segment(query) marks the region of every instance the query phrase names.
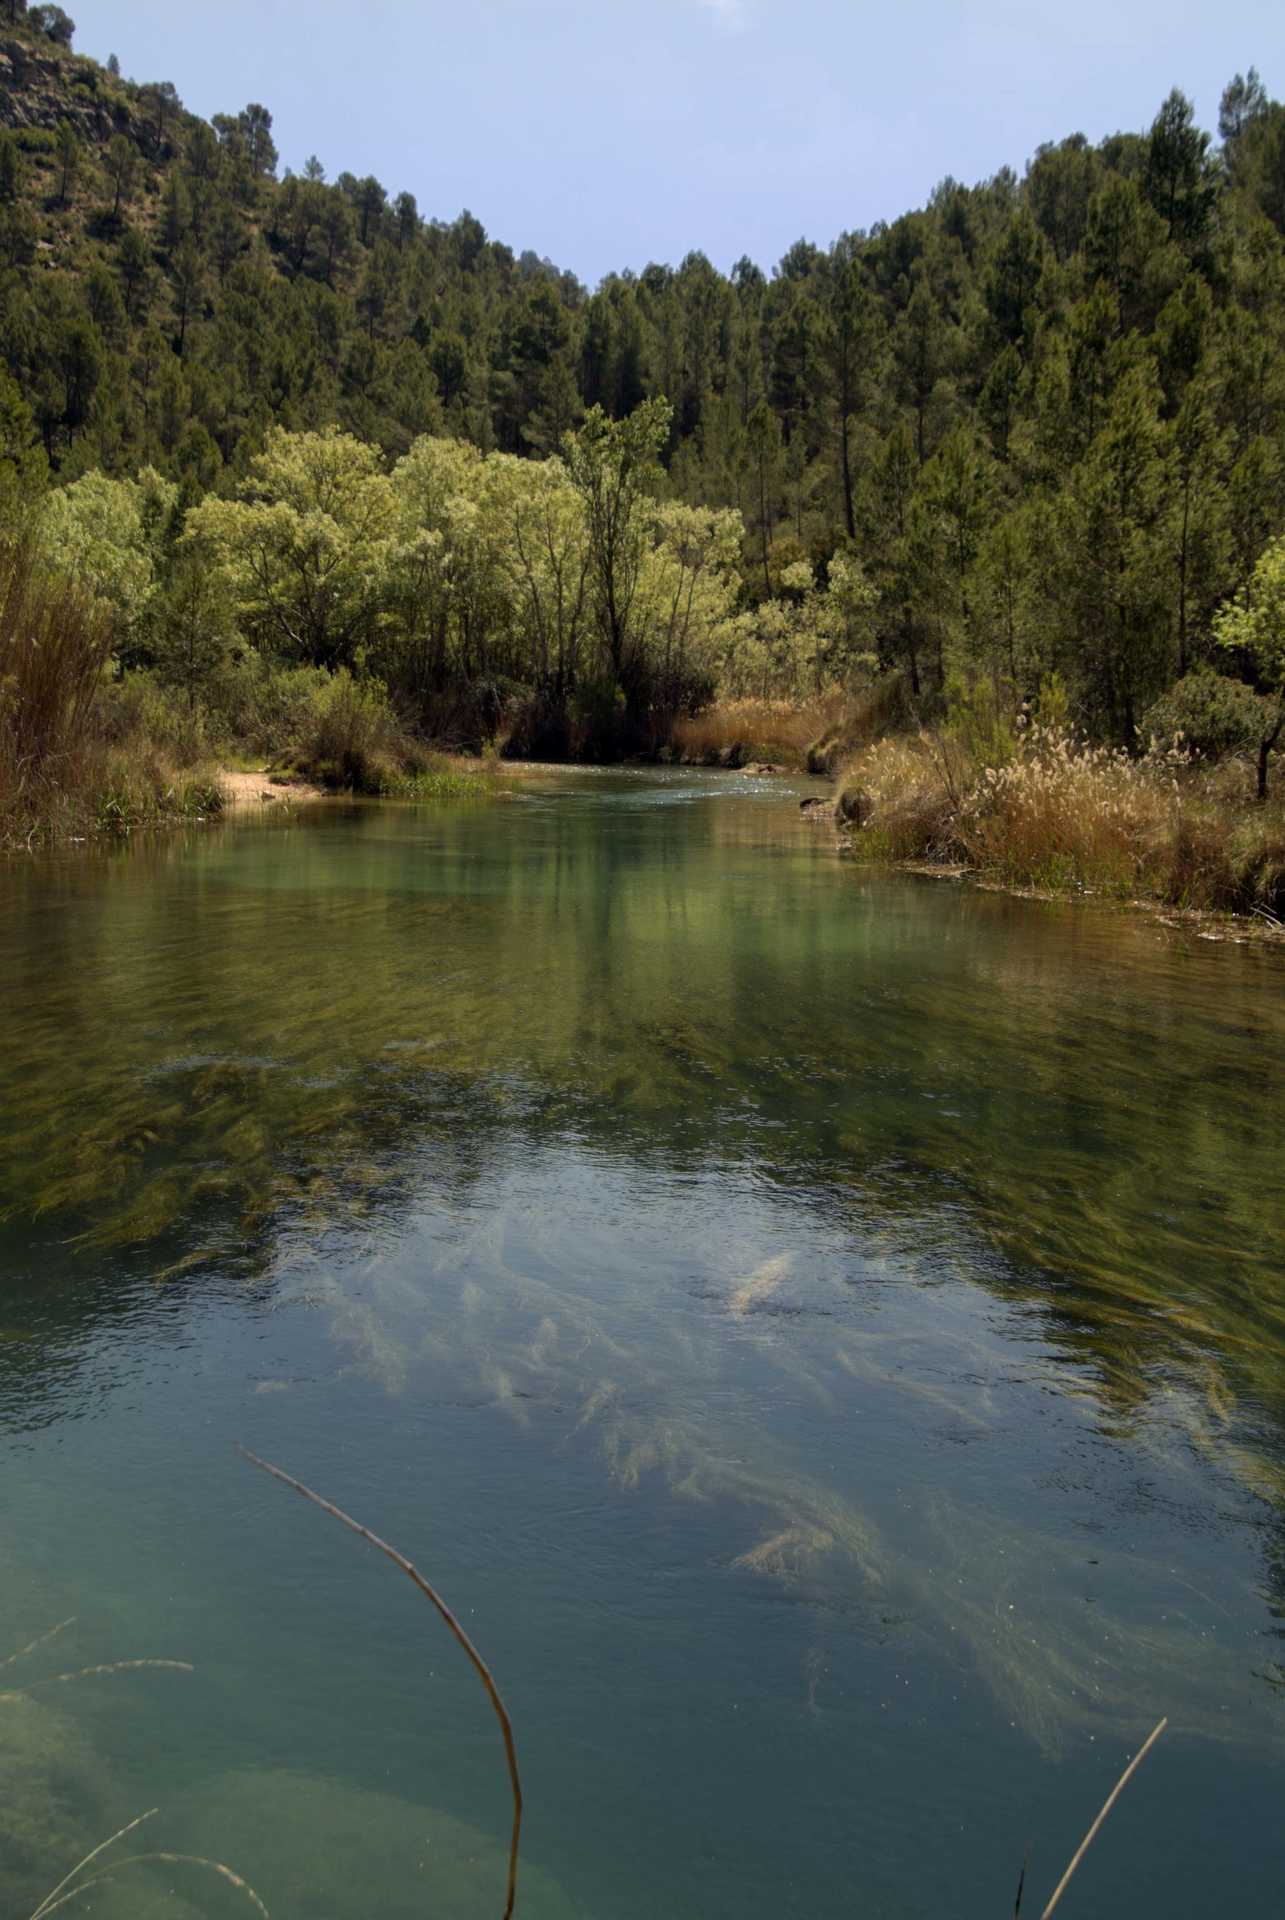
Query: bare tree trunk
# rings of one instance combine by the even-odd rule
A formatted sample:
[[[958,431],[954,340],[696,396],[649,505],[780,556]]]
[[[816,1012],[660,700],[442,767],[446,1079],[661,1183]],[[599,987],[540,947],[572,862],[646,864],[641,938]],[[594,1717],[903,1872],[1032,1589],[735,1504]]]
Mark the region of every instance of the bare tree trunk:
[[[1278,714],[1275,726],[1271,733],[1262,738],[1259,745],[1257,772],[1256,799],[1260,803],[1264,803],[1268,796],[1268,764],[1270,754],[1276,745],[1285,727],[1285,704],[1283,704]]]

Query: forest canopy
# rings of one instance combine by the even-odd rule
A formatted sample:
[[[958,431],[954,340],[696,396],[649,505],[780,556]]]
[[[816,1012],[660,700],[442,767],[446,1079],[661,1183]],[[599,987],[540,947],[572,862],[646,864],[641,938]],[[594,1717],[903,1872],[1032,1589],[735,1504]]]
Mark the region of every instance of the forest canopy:
[[[944,179],[927,206],[821,246],[800,239],[769,274],[745,257],[724,275],[702,255],[611,275],[593,292],[549,262],[494,241],[468,212],[447,224],[375,178],[283,168],[262,102],[204,121],[187,112],[172,82],[136,82],[75,53],[67,15],[6,0],[0,47],[0,514],[13,520],[48,486],[45,529],[115,597],[124,658],[154,659],[156,613],[202,555],[231,635],[280,659],[376,672],[429,719],[459,687],[523,685],[555,717],[577,690],[632,713],[689,706],[719,690],[787,696],[878,671],[900,675],[915,710],[931,708],[957,679],[982,676],[1028,702],[1056,678],[1083,727],[1128,745],[1162,694],[1210,665],[1270,698],[1277,657],[1219,612],[1252,599],[1261,557],[1285,527],[1285,112],[1252,69],[1227,84],[1215,137],[1174,90],[1143,132],[1050,140],[1025,165],[971,187]]]

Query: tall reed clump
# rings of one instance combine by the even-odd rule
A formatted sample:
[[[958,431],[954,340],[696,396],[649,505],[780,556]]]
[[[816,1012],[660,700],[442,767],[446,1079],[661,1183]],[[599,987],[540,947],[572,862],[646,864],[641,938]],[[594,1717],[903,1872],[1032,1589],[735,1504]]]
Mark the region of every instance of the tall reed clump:
[[[956,816],[956,835],[969,861],[1010,882],[1059,890],[1091,889],[1126,896],[1138,891],[1161,891],[1169,857],[1190,806],[1189,761],[1180,744],[1153,746],[1137,758],[1118,748],[1089,745],[1064,730],[1035,725],[1014,757],[1004,765],[983,767],[963,799]]]
[[[957,730],[882,741],[849,765],[840,787],[839,811],[854,826],[854,846],[872,857],[966,864],[1009,885],[1152,899],[1176,906],[1250,913],[1285,920],[1285,808],[1252,804],[1248,770],[1237,761],[1212,769],[1194,761],[1181,738],[1152,743],[1140,754],[1088,743],[1061,726],[1033,724],[1020,730],[1008,757],[986,759]]]
[[[50,576],[30,544],[9,542],[0,547],[0,837],[16,838],[77,815],[80,798],[97,777],[102,759],[98,732],[98,693],[112,646],[109,613],[74,583]]]
[[[782,763],[794,769],[809,767],[809,751],[816,742],[844,732],[850,704],[847,694],[837,690],[803,702],[757,698],[719,701],[695,715],[679,716],[671,726],[670,741],[671,756],[687,764],[739,767],[755,761]],[[810,767],[811,771],[829,771],[829,767]]]
[[[111,611],[74,581],[55,574],[30,543],[9,541],[0,546],[0,846],[95,831],[126,831],[135,826],[218,812],[222,799],[212,779],[196,767],[177,772],[171,759],[143,729],[122,723],[112,708],[106,674],[112,653],[113,631]]]

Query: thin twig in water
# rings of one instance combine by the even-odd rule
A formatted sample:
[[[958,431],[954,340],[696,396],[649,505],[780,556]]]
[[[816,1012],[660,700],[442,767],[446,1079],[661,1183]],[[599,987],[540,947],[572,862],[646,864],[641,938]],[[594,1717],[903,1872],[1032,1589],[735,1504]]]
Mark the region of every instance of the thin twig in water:
[[[1027,1872],[1030,1858],[1030,1848],[1029,1844],[1024,1854],[1016,1894],[1014,1912],[1014,1920],[1020,1920],[1021,1909]]]
[[[75,1622],[75,1616],[68,1618],[0,1662],[0,1672],[53,1640]]]
[[[488,1695],[502,1733],[514,1808],[509,1857],[506,1899],[501,1920],[510,1920],[515,1904],[522,1808],[522,1793],[511,1721],[489,1667],[449,1606],[409,1560],[373,1532],[282,1469],[241,1447],[241,1456],[342,1523],[390,1559],[431,1602],[472,1663]]]
[[[270,1920],[268,1909],[253,1888],[226,1864],[200,1856],[159,1851],[127,1858],[71,1888],[62,1898],[37,1910],[42,1920],[90,1888],[117,1878],[126,1868],[146,1863],[190,1864],[206,1868],[222,1877],[247,1896],[265,1920]]]
[[[1068,1866],[1041,1916],[1041,1920],[1049,1920],[1072,1877],[1122,1791],[1149,1751],[1168,1725],[1167,1715],[1157,1725],[1123,1772]]]
[[[139,1816],[95,1847],[45,1896],[32,1915],[30,1920],[39,1920],[50,1911],[54,1904],[64,1904],[57,1898],[69,1884],[90,1863],[118,1840],[124,1837],[158,1812],[156,1807]]]

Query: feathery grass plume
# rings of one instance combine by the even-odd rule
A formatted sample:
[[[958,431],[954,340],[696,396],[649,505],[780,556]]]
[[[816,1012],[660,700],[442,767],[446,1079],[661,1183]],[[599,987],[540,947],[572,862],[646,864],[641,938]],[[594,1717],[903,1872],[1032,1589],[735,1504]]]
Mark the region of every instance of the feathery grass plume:
[[[404,1555],[359,1522],[288,1473],[241,1446],[237,1449],[250,1464],[281,1482],[361,1537],[396,1565],[432,1603],[474,1667],[486,1691],[501,1730],[514,1806],[505,1903],[501,1920],[511,1920],[515,1902],[523,1799],[511,1720],[490,1669],[466,1631],[440,1594]]]
[[[839,813],[858,824],[853,848],[873,858],[963,863],[1012,886],[1152,899],[1180,907],[1251,913],[1279,921],[1285,908],[1285,812],[1247,805],[1234,768],[1205,768],[1178,735],[1166,742],[1152,739],[1140,754],[1088,742],[1064,727],[1027,724],[1012,756],[995,765],[972,756],[958,738],[925,731],[915,738],[887,738],[850,763],[840,785]]]

